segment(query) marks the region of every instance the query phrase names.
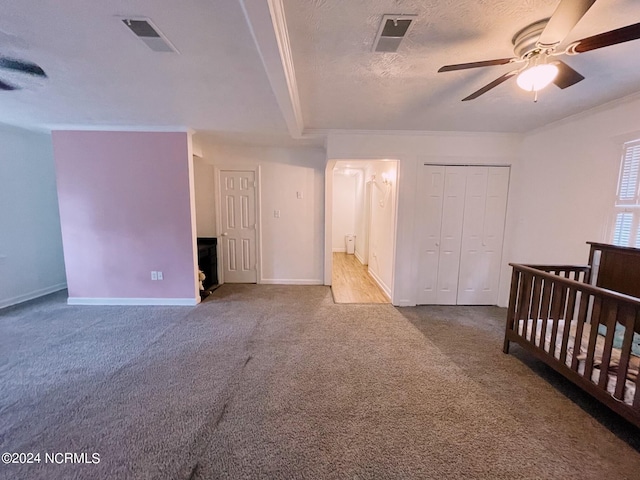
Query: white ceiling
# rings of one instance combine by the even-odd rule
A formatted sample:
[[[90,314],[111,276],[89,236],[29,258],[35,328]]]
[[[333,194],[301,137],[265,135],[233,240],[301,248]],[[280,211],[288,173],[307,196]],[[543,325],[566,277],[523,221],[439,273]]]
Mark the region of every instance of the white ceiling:
[[[0,55],[23,58],[38,63],[50,77],[41,81],[0,71],[0,79],[21,83],[24,90],[0,93],[0,122],[31,128],[108,127],[183,127],[244,143],[286,143],[289,133],[297,137],[291,118],[300,123],[298,130],[320,133],[330,130],[404,130],[524,132],[603,103],[640,92],[640,40],[563,59],[587,79],[563,91],[553,85],[542,91],[537,105],[510,80],[474,101],[463,102],[459,100],[513,68],[509,65],[436,74],[441,65],[512,56],[511,38],[522,26],[552,15],[558,0],[445,0],[429,2],[415,0],[272,0],[271,5],[283,2],[286,19],[284,35],[276,29],[268,10],[259,11],[262,0],[112,0],[106,1],[68,0],[0,0]],[[640,0],[598,0],[566,40],[570,41],[640,21]],[[382,14],[417,14],[416,22],[396,55],[370,52]],[[152,52],[123,26],[117,16],[142,16],[150,18],[177,48],[180,55]],[[270,30],[274,39],[288,38],[288,42],[270,40],[264,34]],[[290,95],[290,105],[282,101],[282,91]],[[279,58],[274,57],[272,44],[279,46]],[[287,54],[293,57],[293,65],[287,65]],[[291,113],[297,107],[302,118]]]
[[[183,126],[198,130],[241,132],[286,133],[286,126],[279,110],[239,2],[232,0],[192,0],[179,2],[174,0],[1,0],[0,6],[0,54],[28,59],[39,64],[49,75],[48,80],[36,82],[25,79],[25,90],[0,93],[0,122],[31,127],[54,128],[69,125]],[[124,26],[117,16],[147,16],[176,47],[180,54],[153,52]],[[9,80],[11,76],[0,70],[0,79]]]
[[[406,130],[523,132],[640,90],[640,40],[562,59],[585,76],[585,80],[563,91],[553,85],[542,91],[538,103],[534,104],[531,95],[519,89],[513,79],[473,101],[461,102],[462,98],[515,68],[511,65],[488,67],[456,72],[436,73],[442,65],[509,57],[513,56],[512,36],[528,24],[551,16],[559,2],[555,0],[447,0],[426,2],[422,0],[382,0],[360,1],[328,0],[285,0],[288,27],[305,123],[308,129]],[[640,0],[598,0],[572,32],[566,43],[640,21]],[[371,49],[383,14],[417,14],[416,21],[397,53],[373,53]]]

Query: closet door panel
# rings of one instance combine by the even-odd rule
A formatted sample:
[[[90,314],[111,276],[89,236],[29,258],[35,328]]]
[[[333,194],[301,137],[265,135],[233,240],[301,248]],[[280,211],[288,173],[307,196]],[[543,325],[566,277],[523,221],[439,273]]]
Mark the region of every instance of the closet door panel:
[[[457,304],[469,304],[474,303],[474,298],[482,288],[486,274],[486,258],[483,254],[483,239],[487,190],[488,167],[467,167],[467,186],[465,198],[465,208],[463,226]]]
[[[445,179],[445,166],[425,166],[419,171],[418,180],[418,203],[421,207],[417,218],[416,229],[419,247],[418,270],[418,277],[419,289],[417,299],[417,304],[432,304],[436,303],[437,286],[443,198]]]
[[[445,181],[442,213],[441,232],[436,302],[438,304],[456,304],[457,294],[461,244],[464,213],[466,178],[466,167],[451,167],[447,166],[445,170]]]
[[[489,304],[494,305],[497,301],[507,196],[508,191],[509,167],[473,167],[469,172],[460,264],[460,273],[457,303],[470,305]]]

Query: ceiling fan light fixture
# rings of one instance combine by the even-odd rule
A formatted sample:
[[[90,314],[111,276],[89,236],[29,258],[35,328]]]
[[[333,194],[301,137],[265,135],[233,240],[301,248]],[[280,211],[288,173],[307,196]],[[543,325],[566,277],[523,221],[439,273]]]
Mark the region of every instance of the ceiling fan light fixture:
[[[538,64],[524,70],[518,75],[516,80],[519,87],[526,91],[532,92],[536,92],[548,86],[556,77],[559,70],[557,66],[553,64]]]

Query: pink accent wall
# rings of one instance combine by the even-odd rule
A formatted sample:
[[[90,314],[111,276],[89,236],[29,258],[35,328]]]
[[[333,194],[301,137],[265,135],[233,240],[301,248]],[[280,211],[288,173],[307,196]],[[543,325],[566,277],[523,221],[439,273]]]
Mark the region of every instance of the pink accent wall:
[[[96,131],[53,131],[53,141],[66,272],[70,298],[170,298],[193,299],[197,297],[195,278],[189,179],[189,140],[186,133],[118,132]],[[164,281],[151,281],[151,270],[163,272]]]

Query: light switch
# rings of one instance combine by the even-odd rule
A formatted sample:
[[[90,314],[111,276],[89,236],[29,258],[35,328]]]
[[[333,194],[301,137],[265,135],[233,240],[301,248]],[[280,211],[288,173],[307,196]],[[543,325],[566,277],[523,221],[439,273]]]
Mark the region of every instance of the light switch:
[[[297,195],[297,199],[303,199],[303,193],[302,191],[297,191],[296,193]]]

